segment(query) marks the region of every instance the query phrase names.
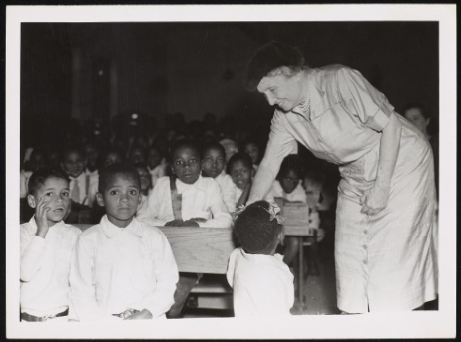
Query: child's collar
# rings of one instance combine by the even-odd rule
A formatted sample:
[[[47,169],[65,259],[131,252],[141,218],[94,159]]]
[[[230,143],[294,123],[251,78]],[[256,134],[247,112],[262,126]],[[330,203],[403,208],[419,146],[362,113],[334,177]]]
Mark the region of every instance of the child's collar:
[[[113,238],[119,234],[123,231],[139,237],[142,237],[142,230],[141,228],[137,223],[135,216],[130,223],[127,227],[123,228],[118,227],[111,223],[105,214],[101,220],[101,222],[102,230],[105,236],[109,238]]]
[[[207,190],[203,181],[203,177],[200,175],[196,182],[192,184],[187,184],[183,182],[179,179],[177,177],[176,181],[176,185],[178,194],[180,194],[189,189],[192,188],[192,187],[197,189],[197,190],[205,192]]]

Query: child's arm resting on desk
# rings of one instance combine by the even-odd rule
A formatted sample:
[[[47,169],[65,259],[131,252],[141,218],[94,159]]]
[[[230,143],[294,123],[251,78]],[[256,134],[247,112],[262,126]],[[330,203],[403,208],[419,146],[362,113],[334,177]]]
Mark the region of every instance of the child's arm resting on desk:
[[[139,303],[138,307],[143,307],[144,309],[128,317],[127,319],[145,319],[156,318],[166,313],[174,303],[174,294],[176,290],[176,283],[178,282],[179,278],[178,268],[170,245],[164,234],[159,231],[159,235],[154,244],[153,245],[154,250],[156,283],[156,287],[150,294],[143,298],[142,303]]]

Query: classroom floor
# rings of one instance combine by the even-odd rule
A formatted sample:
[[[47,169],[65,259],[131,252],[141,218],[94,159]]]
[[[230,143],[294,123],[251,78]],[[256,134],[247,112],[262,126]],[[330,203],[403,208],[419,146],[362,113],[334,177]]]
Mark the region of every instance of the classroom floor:
[[[306,274],[304,284],[304,306],[301,308],[297,299],[291,311],[292,315],[326,315],[339,314],[336,304],[336,287],[333,243],[327,240],[321,245],[322,249],[319,254],[319,274]],[[186,308],[184,318],[226,317],[233,317],[233,310],[209,309],[194,309]],[[295,279],[295,288],[296,298],[298,298],[298,287]],[[310,256],[306,255],[306,259]]]

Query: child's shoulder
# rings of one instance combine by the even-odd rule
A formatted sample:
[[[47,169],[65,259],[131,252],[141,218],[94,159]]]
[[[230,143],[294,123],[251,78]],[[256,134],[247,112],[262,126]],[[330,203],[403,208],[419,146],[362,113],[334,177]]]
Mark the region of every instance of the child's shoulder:
[[[83,239],[93,236],[97,235],[102,229],[102,225],[100,224],[96,224],[86,229],[81,233],[80,238]]]
[[[142,227],[143,235],[145,234],[148,237],[154,238],[163,237],[161,238],[165,237],[166,238],[162,230],[157,227],[144,222],[138,221],[136,222],[140,225],[141,229]]]
[[[74,226],[70,224],[62,223],[62,228],[60,228],[68,234],[72,235],[76,235],[76,236],[81,234],[82,232],[82,230],[77,227]]]

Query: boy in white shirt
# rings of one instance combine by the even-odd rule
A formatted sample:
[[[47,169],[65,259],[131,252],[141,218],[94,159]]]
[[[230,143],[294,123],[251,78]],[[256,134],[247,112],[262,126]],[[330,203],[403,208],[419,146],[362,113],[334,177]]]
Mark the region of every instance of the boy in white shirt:
[[[21,225],[20,230],[20,247],[21,251],[20,272],[20,287],[21,321],[36,322],[67,320],[69,301],[69,276],[72,253],[78,237],[81,232],[78,228],[66,224],[62,221],[70,207],[69,188],[69,181],[67,176],[60,170],[56,168],[41,168],[34,172],[29,180],[28,187],[29,193],[27,199],[30,206],[35,209],[35,214],[29,222]]]
[[[173,177],[163,177],[157,180],[157,184],[148,197],[148,205],[146,210],[139,210],[136,216],[138,220],[156,226],[194,226],[220,228],[227,228],[232,226],[232,219],[224,202],[220,186],[214,179],[201,176],[201,160],[200,151],[196,143],[185,138],[176,142],[171,149],[170,160]]]
[[[137,214],[138,220],[158,226],[177,226],[227,228],[232,226],[232,218],[224,202],[219,184],[214,179],[201,176],[201,162],[200,149],[194,141],[183,139],[177,141],[171,148],[170,157],[171,169],[174,177],[161,177],[148,198],[148,208],[144,210],[139,210]],[[181,272],[175,295],[175,302],[167,316],[171,318],[178,318],[182,316],[183,307],[190,292],[201,278],[201,274]]]
[[[214,178],[221,188],[224,202],[226,205],[230,213],[234,213],[236,210],[236,201],[235,201],[237,189],[238,189],[234,183],[231,176],[225,172],[226,159],[224,146],[216,142],[212,142],[207,144],[206,144],[202,151],[202,176]]]
[[[135,168],[130,165],[119,163],[110,165],[101,171],[97,196],[98,205],[105,207],[106,213],[99,224],[88,229],[79,237],[75,251],[70,278],[71,290],[71,319],[80,321],[124,319],[146,319],[165,318],[165,314],[173,303],[173,297],[178,279],[178,269],[168,240],[159,229],[138,221],[133,217],[141,200],[140,191],[140,179]]]
[[[241,247],[234,250],[230,256],[227,278],[230,285],[234,291],[234,311],[236,317],[247,316],[290,316],[290,310],[294,303],[294,293],[293,276],[288,267],[282,260],[282,255],[275,253],[276,247],[283,239],[283,229],[280,218],[277,214],[277,208],[265,201],[256,201],[239,213],[235,225],[235,231]]]

